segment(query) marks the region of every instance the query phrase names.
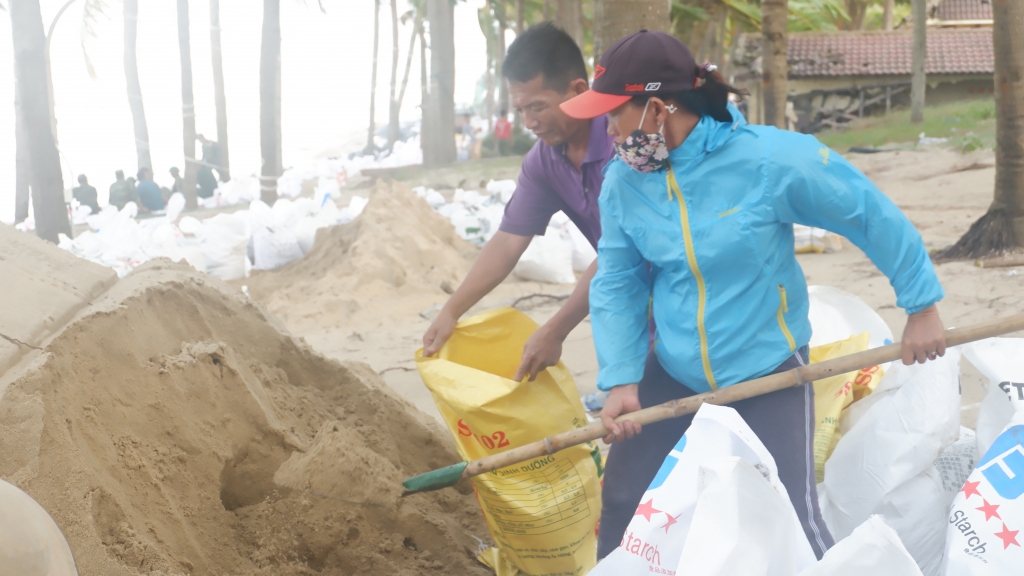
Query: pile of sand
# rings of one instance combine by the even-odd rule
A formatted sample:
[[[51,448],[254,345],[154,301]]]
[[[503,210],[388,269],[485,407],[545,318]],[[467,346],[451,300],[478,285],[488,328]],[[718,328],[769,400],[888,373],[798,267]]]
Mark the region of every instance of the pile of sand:
[[[69,324],[0,379],[0,476],[25,490],[50,512],[68,539],[81,574],[126,575],[149,574],[238,575],[488,573],[473,558],[488,534],[469,487],[397,499],[400,478],[458,461],[449,436],[434,423],[388,389],[365,364],[329,361],[274,328],[255,303],[239,291],[185,267],[160,260],[145,264],[76,314]],[[7,293],[8,302],[17,302],[23,295]]]
[[[378,181],[362,214],[351,223],[318,230],[314,247],[304,258],[274,271],[254,273],[248,280],[236,282],[247,285],[249,292],[292,330],[306,332],[309,328],[342,325],[358,315],[369,318],[393,311],[397,302],[412,303],[408,310],[400,304],[402,314],[418,312],[418,303],[445,293],[461,281],[478,252],[477,248],[460,238],[449,221],[437,213],[421,198],[401,184]]]

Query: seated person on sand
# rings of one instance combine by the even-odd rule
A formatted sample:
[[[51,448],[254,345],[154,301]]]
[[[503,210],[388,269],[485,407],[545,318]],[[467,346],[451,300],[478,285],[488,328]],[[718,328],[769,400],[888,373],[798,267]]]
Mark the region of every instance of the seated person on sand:
[[[133,183],[125,179],[123,170],[116,170],[116,181],[109,187],[109,204],[115,206],[119,211],[129,202],[138,201]]]
[[[148,168],[142,167],[138,173],[138,183],[136,187],[136,192],[139,198],[141,204],[140,209],[151,212],[165,209],[166,203],[159,187],[153,180],[153,172]]]
[[[72,189],[73,197],[78,200],[81,205],[90,207],[92,214],[97,214],[100,210],[97,200],[97,192],[96,188],[88,184],[86,175],[82,174],[78,176],[79,186]]]

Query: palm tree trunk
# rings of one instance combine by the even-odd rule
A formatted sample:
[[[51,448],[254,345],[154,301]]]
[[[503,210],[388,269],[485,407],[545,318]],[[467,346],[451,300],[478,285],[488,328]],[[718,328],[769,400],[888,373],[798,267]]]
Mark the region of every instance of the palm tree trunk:
[[[849,21],[845,22],[843,28],[850,30],[864,30],[866,21],[866,17],[869,1],[867,0],[846,0],[847,13],[849,17]]]
[[[195,125],[195,113],[192,84],[192,75],[190,49],[190,33],[188,0],[177,0],[177,16],[182,97],[183,139],[183,149],[185,161],[185,169],[183,189],[187,209],[193,209],[198,208],[196,188],[196,180],[198,167],[195,157],[196,130]]]
[[[280,28],[280,0],[264,0],[264,7],[261,49],[260,74],[260,136],[262,163],[261,180],[261,199],[271,206],[277,199],[277,179],[282,173],[281,122],[281,73],[280,50],[281,39]]]
[[[894,19],[894,0],[884,0],[883,9],[883,30],[893,30],[894,26],[893,17]]]
[[[215,101],[217,136],[217,142],[219,149],[218,159],[220,166],[218,170],[221,180],[225,182],[230,179],[229,170],[229,156],[225,90],[224,83],[219,16],[219,0],[210,0],[211,55],[215,95]]]
[[[495,71],[496,65],[496,39],[494,5],[490,2],[486,2],[484,7],[480,8],[478,12],[478,23],[486,41],[486,48],[485,52],[486,64],[485,70],[486,78],[486,90],[483,101],[484,109],[481,115],[487,119],[487,130],[490,131],[495,111],[495,101],[496,79]]]
[[[1024,247],[1024,4],[1018,0],[992,0],[995,98],[996,112],[996,167],[994,199],[986,214],[981,217],[956,244],[938,253],[935,259],[975,259]]]
[[[599,60],[600,56],[616,41],[643,28],[654,31],[669,32],[671,21],[668,2],[661,0],[596,0],[594,7],[594,26],[593,34],[595,62]]]
[[[927,51],[926,27],[927,11],[926,0],[912,0],[913,18],[912,72],[911,93],[911,122],[920,123],[924,121],[924,114],[926,83],[925,66]]]
[[[124,51],[123,56],[128,100],[132,116],[136,144],[138,168],[146,167],[152,168],[152,161],[150,151],[148,130],[143,103],[137,63],[137,51],[136,46],[137,32],[138,0],[124,0],[123,18],[124,22]]]
[[[420,32],[420,28],[422,25],[422,20],[418,12],[415,18],[413,31],[411,32],[408,51],[400,89],[397,100],[397,105],[400,110],[403,103],[411,71],[411,64],[412,64],[416,39]]]
[[[421,95],[420,112],[421,116],[420,137],[420,145],[424,159],[429,153],[425,150],[434,137],[433,132],[434,130],[430,112],[432,108],[430,104],[429,83],[429,72],[427,56],[427,46],[425,28],[425,20],[421,19],[418,33],[420,45],[420,81]],[[424,11],[426,6],[421,6]]]
[[[18,93],[17,82],[15,78],[15,104],[16,144],[15,209],[15,223],[19,223],[27,219],[29,213],[31,168],[28,156],[28,145],[26,131],[23,124],[23,120]]]
[[[554,22],[571,36],[578,46],[582,46],[583,42],[582,11],[582,5],[581,0],[556,0]]]
[[[367,140],[367,144],[365,150],[366,155],[372,153],[375,147],[374,143],[375,121],[375,108],[378,62],[379,34],[379,14],[380,0],[374,0],[374,19],[373,42],[373,50],[370,97],[370,103],[369,124]]]
[[[762,55],[763,71],[762,75],[764,120],[765,124],[783,129],[787,128],[786,109],[788,94],[787,79],[788,75],[787,48],[788,0],[763,0],[761,5],[762,17]]]
[[[993,39],[995,58],[995,72],[996,128],[997,129],[995,203],[1008,207],[1015,247],[1024,247],[1024,4],[1018,0],[991,0],[994,14]]]
[[[429,108],[425,113],[433,116],[432,123],[431,138],[424,150],[424,164],[429,167],[444,165],[454,162],[456,158],[454,134],[454,94],[455,72],[454,25],[454,5],[448,0],[427,0],[427,9],[430,31],[431,74]]]
[[[498,85],[498,108],[507,112],[509,105],[509,96],[507,87],[507,83],[502,76],[502,67],[506,52],[505,37],[507,28],[506,17],[506,0],[495,0],[495,11],[497,18],[498,30],[496,48],[496,58],[495,75]]]
[[[392,150],[394,143],[399,139],[399,104],[397,98],[397,81],[399,62],[399,17],[397,5],[397,0],[390,0],[392,27],[392,61],[390,81],[389,106],[388,145],[388,150]]]
[[[45,37],[40,9],[39,0],[11,0],[7,6],[11,20],[15,62],[15,75],[21,121],[25,129],[30,163],[30,178],[37,236],[56,244],[60,233],[71,236],[71,228],[66,205],[64,201],[64,190],[59,155],[50,125],[50,106],[46,70]]]

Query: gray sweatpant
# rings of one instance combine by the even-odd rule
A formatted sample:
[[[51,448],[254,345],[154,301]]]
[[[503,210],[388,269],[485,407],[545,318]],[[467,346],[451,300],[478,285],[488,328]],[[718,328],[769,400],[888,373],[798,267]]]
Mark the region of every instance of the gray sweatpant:
[[[787,491],[812,548],[819,559],[835,543],[821,518],[816,490],[813,453],[813,436],[815,427],[813,386],[808,384],[729,404],[739,413],[775,459],[780,479]],[[644,426],[641,434],[630,440],[613,444],[608,455],[603,484],[598,550],[598,557],[602,559],[617,547],[643,496],[665,458],[691,424],[692,414]],[[652,352],[648,357],[644,375],[638,389],[641,406],[646,407],[697,394],[668,375]],[[787,370],[806,363],[807,351],[804,347],[772,372]]]

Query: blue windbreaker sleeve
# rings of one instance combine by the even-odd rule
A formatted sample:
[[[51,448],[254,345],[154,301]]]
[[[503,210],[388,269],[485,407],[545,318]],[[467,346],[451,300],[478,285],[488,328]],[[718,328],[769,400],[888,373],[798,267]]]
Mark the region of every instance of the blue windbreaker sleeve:
[[[897,304],[909,314],[916,313],[941,300],[945,296],[920,235],[906,216],[865,175],[839,155],[811,137],[780,131],[768,145],[767,182],[775,210],[780,220],[785,223],[796,223],[825,229],[844,236],[860,248],[889,280],[897,295]]]
[[[589,297],[592,332],[599,363],[597,385],[600,390],[608,390],[616,386],[639,382],[643,375],[647,352],[647,316],[650,294],[648,266],[631,239],[621,227],[614,207],[606,201],[609,190],[609,181],[605,180],[600,203],[602,234],[598,244],[598,270],[591,283]]]

